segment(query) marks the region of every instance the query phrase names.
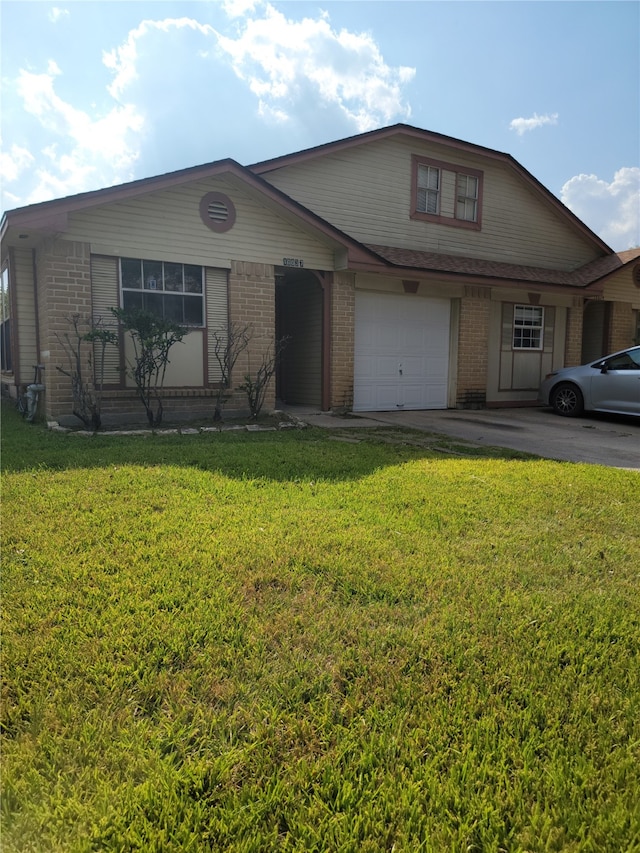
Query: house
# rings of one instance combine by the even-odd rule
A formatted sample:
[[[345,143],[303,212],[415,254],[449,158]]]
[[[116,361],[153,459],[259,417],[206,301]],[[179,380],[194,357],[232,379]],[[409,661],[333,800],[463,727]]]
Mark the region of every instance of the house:
[[[164,391],[167,414],[209,414],[220,373],[211,337],[233,323],[251,323],[253,340],[236,364],[228,409],[242,409],[244,396],[235,390],[277,337],[289,339],[265,405],[272,408],[278,400],[317,408],[354,411],[525,405],[535,403],[540,379],[554,367],[575,364],[627,346],[638,338],[640,310],[640,249],[616,254],[510,155],[401,123],[246,167],[230,159],[10,211],[1,220],[2,287],[7,294],[2,341],[2,384],[10,394],[31,380],[35,363],[45,364],[45,409],[51,419],[71,413],[70,379],[55,369],[65,361],[61,343],[72,315],[113,324],[112,307],[142,306],[180,320],[190,331],[172,350]],[[123,419],[141,411],[127,369],[132,342],[124,335],[106,354],[104,412]]]

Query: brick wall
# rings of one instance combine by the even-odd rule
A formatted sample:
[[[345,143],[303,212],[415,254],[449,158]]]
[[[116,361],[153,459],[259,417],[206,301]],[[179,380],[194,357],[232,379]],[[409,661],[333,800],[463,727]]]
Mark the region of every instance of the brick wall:
[[[163,389],[160,393],[163,406],[163,425],[188,420],[212,420],[215,403],[214,399],[215,393],[213,389],[186,389],[178,391],[174,389],[168,390]],[[148,427],[148,422],[143,405],[134,389],[114,391],[104,391],[102,403],[102,418],[104,426],[122,425]]]
[[[575,366],[582,363],[582,347],[583,325],[584,301],[583,297],[574,297],[572,303],[567,312],[567,327],[565,345],[565,366]]]
[[[241,354],[236,363],[232,380],[232,389],[241,384],[246,373],[254,375],[261,363],[263,356],[267,351],[273,352],[275,337],[275,277],[273,265],[242,261],[232,261],[229,279],[229,317],[231,323],[250,323],[253,328],[252,339],[246,351]],[[225,408],[242,410],[247,408],[246,394],[234,390],[232,398]],[[265,397],[264,411],[272,410],[275,406],[275,374]]]
[[[626,348],[632,345],[635,331],[634,324],[634,315],[631,303],[615,302],[611,302],[610,305],[608,337],[609,345],[608,349],[612,352]]]
[[[474,408],[484,406],[486,402],[490,307],[490,288],[467,286],[460,305],[458,352],[457,403],[458,408]]]
[[[333,279],[331,313],[332,332],[331,347],[331,394],[330,407],[336,410],[351,409],[353,402],[354,354],[355,313],[355,298],[354,275],[350,273],[336,272]]]
[[[44,380],[46,387],[44,406],[47,416],[54,418],[71,412],[72,406],[71,379],[56,370],[58,366],[68,368],[68,358],[61,342],[68,333],[73,343],[74,334],[69,318],[78,313],[82,321],[79,327],[81,334],[89,330],[89,321],[91,310],[90,249],[88,244],[51,238],[45,241],[37,251],[36,266],[40,342],[45,370]],[[84,364],[86,375],[90,376],[88,364]]]

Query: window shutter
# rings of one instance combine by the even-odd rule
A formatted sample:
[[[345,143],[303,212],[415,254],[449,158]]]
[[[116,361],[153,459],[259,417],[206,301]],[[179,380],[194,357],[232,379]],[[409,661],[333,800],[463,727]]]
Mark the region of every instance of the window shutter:
[[[226,335],[228,327],[228,273],[226,269],[205,268],[205,292],[208,341],[208,382],[219,382],[221,378],[221,371],[214,353],[213,342],[211,336],[214,331]]]
[[[545,307],[544,316],[544,339],[543,348],[545,352],[552,352],[553,350],[555,319],[555,307],[551,306]]]
[[[502,328],[501,347],[503,351],[510,351],[512,347],[513,335],[513,304],[504,302],[506,303],[502,303]]]
[[[92,320],[94,324],[100,324],[106,328],[116,331],[117,325],[115,318],[109,309],[119,307],[119,281],[118,258],[92,255],[91,261]],[[120,354],[118,346],[108,344],[105,350],[104,375],[104,385],[119,385],[121,381],[120,370]],[[94,345],[94,364],[97,372],[100,362],[102,345],[97,341]],[[96,372],[96,381],[100,378]]]

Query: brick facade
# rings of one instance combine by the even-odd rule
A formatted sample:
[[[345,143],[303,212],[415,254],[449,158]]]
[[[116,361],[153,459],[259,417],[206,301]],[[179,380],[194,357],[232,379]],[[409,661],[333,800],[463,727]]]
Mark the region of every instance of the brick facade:
[[[70,320],[75,314],[81,318],[80,331],[88,330],[92,311],[90,249],[88,244],[49,238],[38,249],[36,268],[39,330],[45,373],[46,392],[43,396],[46,417],[58,419],[70,416],[73,404],[70,379],[56,368],[68,366],[68,356],[62,344],[67,334],[74,340]],[[226,412],[245,413],[248,407],[245,393],[236,390],[247,373],[254,375],[265,353],[273,348],[276,328],[275,271],[273,265],[243,261],[232,261],[229,276],[229,321],[253,326],[253,334],[249,348],[240,355],[234,369],[231,394],[226,406]],[[486,405],[490,325],[491,287],[467,286],[459,304],[456,405],[460,408],[476,408]],[[331,335],[330,344],[330,407],[335,410],[349,410],[353,404],[355,320],[355,274],[342,270],[332,274],[330,308]],[[210,388],[163,391],[166,418],[205,417],[212,412],[214,391]],[[102,409],[106,420],[117,417],[133,421],[144,418],[144,411],[133,389],[104,392]],[[581,364],[584,298],[576,296],[567,312],[565,365]],[[629,345],[633,313],[631,304],[610,302],[607,334],[610,352]],[[274,375],[265,399],[265,411],[275,408],[276,392]],[[85,363],[86,378],[91,374]]]
[[[489,343],[490,299],[491,292],[489,287],[467,286],[460,303],[458,347],[458,370],[456,404],[458,408],[476,408],[486,405],[486,395]]]
[[[80,332],[88,331],[92,311],[91,294],[90,248],[88,244],[50,239],[38,250],[37,271],[37,288],[41,338],[44,353],[46,392],[43,396],[46,416],[50,419],[59,419],[71,415],[73,404],[70,378],[57,370],[58,366],[67,366],[68,360],[62,342],[68,333],[73,341],[70,319],[75,313],[81,317]],[[252,324],[254,332],[250,346],[238,359],[232,379],[234,388],[241,383],[245,374],[255,372],[261,363],[263,355],[274,343],[275,317],[275,281],[273,265],[236,261],[231,266],[229,278],[229,320]],[[213,392],[209,389],[190,389],[180,392],[163,392],[165,416],[200,416],[213,411]],[[106,420],[117,413],[125,419],[137,420],[144,412],[134,390],[104,392],[102,409]],[[244,392],[233,391],[226,410],[242,412],[247,410],[247,401]],[[265,398],[265,410],[275,407],[275,377]],[[91,374],[88,363],[83,366],[88,380]]]
[[[79,328],[81,332],[88,331],[91,314],[90,248],[88,244],[51,238],[45,241],[38,251],[36,267],[39,322],[39,334],[42,350],[42,360],[45,366],[45,381],[44,407],[47,417],[54,418],[70,413],[72,408],[71,380],[56,368],[68,366],[68,359],[62,343],[68,333],[73,344],[73,330],[70,320],[77,313],[81,321]],[[89,378],[89,366],[86,362],[83,368]]]
[[[583,327],[584,299],[581,297],[573,297],[572,304],[567,311],[567,321],[565,345],[565,359],[564,364],[568,367],[578,365],[582,363],[582,347]]]
[[[331,313],[332,336],[331,341],[331,392],[330,407],[335,410],[349,410],[353,404],[355,308],[355,296],[354,277],[353,273],[336,272],[333,279]]]
[[[275,340],[275,271],[273,265],[241,261],[232,261],[229,277],[229,318],[231,323],[249,324],[254,328],[249,348],[238,357],[232,378],[232,388],[237,388],[247,373],[253,375],[260,365],[264,354],[273,351]],[[226,409],[231,410],[247,410],[247,403],[245,394],[234,390]],[[275,405],[275,374],[265,397],[265,410],[273,409]]]
[[[631,303],[615,302],[610,302],[609,325],[608,333],[609,351],[614,352],[629,347],[633,341],[635,332],[634,323],[634,316]]]

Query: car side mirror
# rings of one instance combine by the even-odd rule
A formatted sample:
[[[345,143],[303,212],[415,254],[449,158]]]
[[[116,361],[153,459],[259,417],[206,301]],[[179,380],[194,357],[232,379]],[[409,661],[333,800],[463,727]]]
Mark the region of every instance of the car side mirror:
[[[601,374],[607,374],[608,372],[608,367],[606,364],[602,366],[601,371],[600,369]]]

